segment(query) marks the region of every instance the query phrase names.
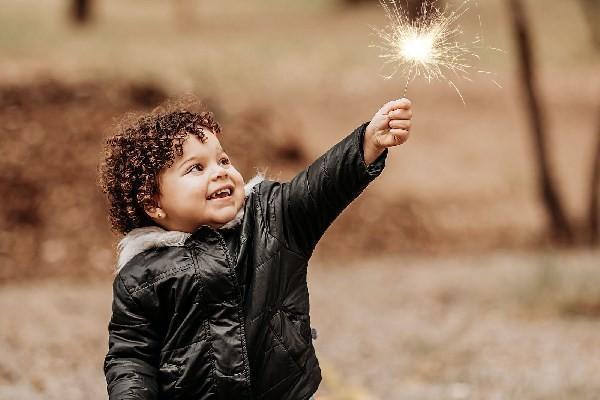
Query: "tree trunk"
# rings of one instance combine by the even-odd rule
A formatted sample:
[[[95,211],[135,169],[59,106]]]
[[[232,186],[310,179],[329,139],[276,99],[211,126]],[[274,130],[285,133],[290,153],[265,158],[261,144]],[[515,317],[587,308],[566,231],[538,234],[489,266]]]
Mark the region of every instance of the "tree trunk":
[[[591,244],[600,244],[600,106],[598,112],[598,120],[596,129],[597,141],[596,148],[592,162],[591,171],[592,171],[589,192],[589,198],[587,216],[589,235]],[[599,52],[600,50],[600,3],[596,0],[581,0],[582,11],[588,21],[593,42]]]
[[[407,4],[408,15],[411,20],[415,20],[423,15],[423,10],[430,10],[439,6],[439,2],[432,0],[404,0]]]
[[[71,3],[71,16],[73,21],[77,24],[82,25],[88,23],[91,19],[91,0],[73,0]]]
[[[422,11],[424,6],[430,8],[439,7],[440,3],[440,0],[395,0],[395,2],[401,10],[405,10],[408,17],[412,20],[417,18],[422,15]],[[355,5],[367,3],[379,3],[379,0],[344,0],[345,5]]]
[[[590,184],[590,194],[588,208],[588,219],[591,244],[600,244],[600,110],[599,108],[598,117],[598,121],[596,131],[596,147],[593,160],[592,161],[592,172]]]
[[[510,0],[509,4],[515,37],[518,47],[520,66],[520,76],[529,109],[530,122],[532,130],[536,164],[537,164],[538,186],[539,194],[544,205],[550,226],[550,230],[554,239],[564,243],[573,243],[574,239],[572,230],[565,214],[563,206],[557,193],[548,158],[548,146],[546,138],[546,132],[544,121],[535,86],[535,71],[528,28],[529,24],[524,11],[521,0]]]
[[[592,39],[597,49],[600,49],[600,2],[597,0],[581,0],[580,2],[584,16],[587,18],[592,36]]]

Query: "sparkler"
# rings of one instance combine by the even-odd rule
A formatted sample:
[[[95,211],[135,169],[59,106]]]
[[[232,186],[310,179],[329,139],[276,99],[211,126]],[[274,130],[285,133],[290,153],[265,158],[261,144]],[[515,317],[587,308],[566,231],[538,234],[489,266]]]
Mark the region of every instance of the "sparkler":
[[[468,76],[473,67],[472,62],[480,57],[474,52],[474,47],[458,41],[464,33],[457,22],[468,10],[470,0],[465,0],[456,8],[452,10],[447,7],[442,10],[432,6],[427,0],[423,2],[420,16],[413,20],[408,15],[406,9],[399,5],[400,0],[379,0],[389,23],[384,29],[372,28],[383,43],[370,46],[378,48],[383,52],[378,56],[384,60],[384,67],[389,64],[393,66],[393,71],[384,78],[390,79],[399,71],[407,77],[403,95],[405,98],[410,80],[420,76],[429,82],[436,80],[446,81],[457,92],[464,104],[464,98],[453,80],[455,77],[470,80]],[[479,40],[475,39],[473,45]]]

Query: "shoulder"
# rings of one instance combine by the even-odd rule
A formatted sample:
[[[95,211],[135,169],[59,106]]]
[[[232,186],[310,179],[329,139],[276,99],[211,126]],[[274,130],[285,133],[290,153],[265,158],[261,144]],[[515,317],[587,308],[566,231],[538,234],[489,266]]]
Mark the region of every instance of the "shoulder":
[[[277,194],[285,183],[277,181],[265,179],[260,182],[254,186],[252,191],[249,194],[248,198],[252,200],[260,200],[258,201],[266,200],[272,197]]]
[[[119,270],[117,278],[121,280],[129,292],[132,293],[151,286],[158,282],[185,270],[193,270],[194,264],[191,252],[189,248],[185,246],[165,246],[146,250],[136,255],[130,260]]]

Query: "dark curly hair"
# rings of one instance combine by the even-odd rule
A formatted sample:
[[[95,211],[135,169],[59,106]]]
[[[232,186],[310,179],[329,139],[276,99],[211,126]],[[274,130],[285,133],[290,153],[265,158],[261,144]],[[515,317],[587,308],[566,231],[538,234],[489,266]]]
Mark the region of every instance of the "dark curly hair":
[[[159,193],[158,176],[161,170],[172,165],[176,157],[183,154],[183,143],[188,134],[196,135],[203,143],[206,139],[204,128],[209,129],[217,135],[222,129],[212,113],[199,104],[188,105],[182,101],[167,103],[144,115],[126,114],[115,127],[112,136],[106,139],[103,158],[98,169],[98,182],[102,192],[107,195],[109,219],[113,230],[124,235],[133,229],[157,224],[146,213],[144,209],[156,206],[153,196]],[[197,107],[199,110],[190,110]]]

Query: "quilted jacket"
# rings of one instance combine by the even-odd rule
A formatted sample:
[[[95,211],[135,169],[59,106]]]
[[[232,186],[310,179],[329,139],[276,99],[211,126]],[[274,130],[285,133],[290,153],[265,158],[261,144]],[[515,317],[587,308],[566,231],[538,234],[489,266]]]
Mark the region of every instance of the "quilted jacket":
[[[313,345],[309,312],[309,295],[306,278],[308,261],[317,243],[327,228],[347,205],[355,199],[384,168],[387,149],[373,164],[365,165],[362,146],[366,123],[338,143],[289,182],[283,183],[265,180],[248,185],[244,206],[234,221],[219,229],[203,225],[192,233],[165,231],[158,227],[149,227],[133,230],[122,240],[118,274],[114,278],[112,315],[109,325],[109,347],[104,366],[110,400],[139,399],[227,399],[306,400],[316,391],[321,380],[321,373]]]

